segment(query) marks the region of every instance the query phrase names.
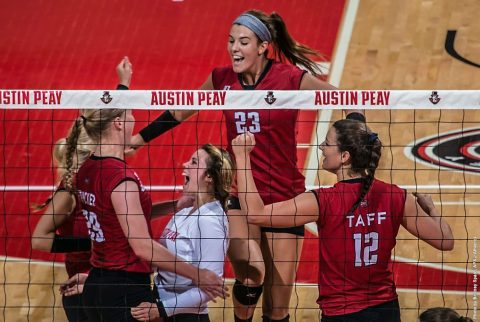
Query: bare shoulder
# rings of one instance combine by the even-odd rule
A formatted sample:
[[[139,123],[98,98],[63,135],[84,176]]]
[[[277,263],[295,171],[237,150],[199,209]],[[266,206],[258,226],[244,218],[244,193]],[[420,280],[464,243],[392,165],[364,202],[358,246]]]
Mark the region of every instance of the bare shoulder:
[[[324,81],[321,80],[308,73],[305,73],[300,84],[300,89],[303,90],[333,90],[337,89],[337,88]]]
[[[207,78],[204,82],[200,87],[199,90],[213,90],[214,88],[212,77],[212,73],[210,73]]]

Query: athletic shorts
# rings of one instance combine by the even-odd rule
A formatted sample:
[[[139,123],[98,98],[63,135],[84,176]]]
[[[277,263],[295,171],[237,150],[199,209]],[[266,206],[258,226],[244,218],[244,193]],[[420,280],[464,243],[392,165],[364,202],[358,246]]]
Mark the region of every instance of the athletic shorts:
[[[334,316],[328,316],[322,315],[321,322],[366,322],[364,321],[373,322],[401,322],[400,317],[400,309],[398,299],[391,301],[367,308],[361,311],[349,314]]]
[[[150,284],[151,281],[149,273],[143,273],[129,272],[121,270],[110,270],[97,268],[93,268],[90,272],[84,286],[83,297],[84,307],[90,322],[110,321],[121,322],[132,322],[137,321],[131,316],[130,309],[137,306],[142,302],[154,302]]]
[[[62,297],[62,302],[67,318],[69,322],[89,322],[83,303],[83,294],[77,294],[79,295],[65,296]]]

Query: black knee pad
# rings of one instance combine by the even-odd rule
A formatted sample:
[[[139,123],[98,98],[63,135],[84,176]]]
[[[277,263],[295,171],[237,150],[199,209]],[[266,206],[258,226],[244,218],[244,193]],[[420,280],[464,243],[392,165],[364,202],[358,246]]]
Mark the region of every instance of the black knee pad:
[[[262,293],[263,289],[263,285],[255,287],[244,286],[240,281],[236,280],[233,289],[233,294],[236,300],[242,304],[246,306],[255,305],[258,301]]]
[[[253,318],[253,316],[249,318],[244,320],[239,318],[235,315],[234,316],[234,321],[237,322],[252,322]]]
[[[290,315],[288,314],[285,318],[278,320],[270,319],[270,318],[266,316],[262,316],[262,321],[265,322],[289,322]]]

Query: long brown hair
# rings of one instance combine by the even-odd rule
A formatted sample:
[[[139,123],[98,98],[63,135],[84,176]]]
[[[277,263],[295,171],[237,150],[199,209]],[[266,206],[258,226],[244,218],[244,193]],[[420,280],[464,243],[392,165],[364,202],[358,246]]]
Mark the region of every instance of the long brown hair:
[[[226,203],[229,196],[234,177],[235,169],[235,165],[227,151],[210,144],[206,144],[202,146],[202,150],[206,151],[209,157],[206,161],[207,168],[206,173],[212,178],[214,187],[214,193],[215,199],[219,200],[225,211],[226,207]]]
[[[352,172],[360,173],[364,179],[361,189],[360,196],[351,208],[349,213],[353,213],[360,204],[368,192],[374,180],[375,172],[378,166],[381,155],[382,144],[377,134],[372,132],[368,126],[363,122],[355,120],[344,119],[335,122],[332,126],[336,129],[338,147],[340,151],[348,151],[350,155]]]
[[[289,61],[292,65],[299,65],[306,69],[314,75],[319,76],[323,74],[317,63],[307,56],[317,57],[322,60],[325,60],[323,56],[315,50],[303,44],[297,42],[294,38],[290,36],[283,18],[275,12],[273,12],[269,15],[259,10],[251,10],[244,13],[252,15],[261,20],[269,30],[272,37],[273,58],[281,62]],[[269,53],[265,53],[266,56]],[[257,36],[258,41],[260,41]]]
[[[83,128],[80,128],[78,135],[76,148],[72,157],[72,172],[76,172],[80,167],[90,156],[94,150],[96,146],[87,134]],[[66,158],[67,142],[67,138],[60,138],[55,144],[53,151],[53,157],[54,163],[56,167],[57,173],[58,178],[63,179],[67,171]],[[39,211],[43,209],[51,202],[53,195],[48,198],[41,204],[34,203],[31,208],[35,211]],[[77,157],[76,158],[76,162],[73,161],[73,156]],[[73,126],[69,133],[69,137],[73,129]]]
[[[456,311],[450,308],[440,307],[431,308],[423,312],[419,317],[419,322],[473,322],[473,320],[467,317],[460,316]]]

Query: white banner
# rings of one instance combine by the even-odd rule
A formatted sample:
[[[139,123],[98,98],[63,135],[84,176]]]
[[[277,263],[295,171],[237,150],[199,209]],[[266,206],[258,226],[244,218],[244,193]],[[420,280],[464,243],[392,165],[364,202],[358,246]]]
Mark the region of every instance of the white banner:
[[[161,110],[170,109],[202,110],[245,109],[277,109],[275,108],[312,110],[327,109],[476,109],[480,109],[480,91],[474,90],[373,90],[352,91],[344,90],[320,91],[266,91],[262,90],[242,91],[153,90],[13,90],[1,89],[0,94],[0,109],[97,109],[102,108],[153,109]]]

